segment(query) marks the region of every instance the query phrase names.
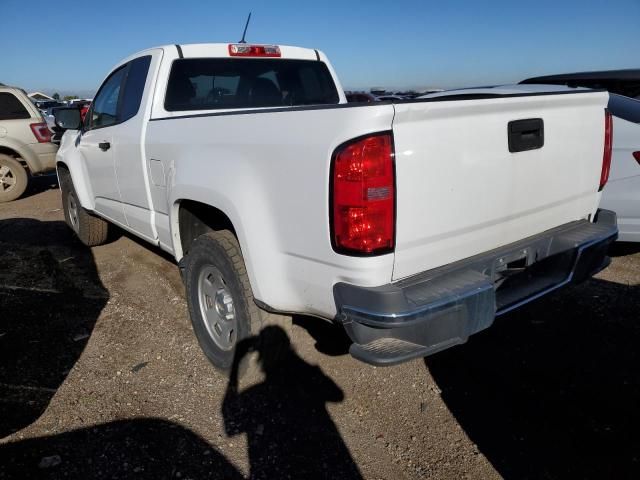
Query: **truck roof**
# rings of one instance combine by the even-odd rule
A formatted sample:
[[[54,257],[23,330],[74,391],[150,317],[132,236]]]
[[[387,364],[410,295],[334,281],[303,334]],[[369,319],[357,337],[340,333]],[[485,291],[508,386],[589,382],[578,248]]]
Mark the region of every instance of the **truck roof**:
[[[266,46],[279,48],[280,54],[277,58],[289,59],[312,60],[321,60],[321,54],[318,50],[293,46],[270,44],[250,43],[242,44],[235,42],[230,43],[211,43],[183,44],[165,45],[154,48],[159,48],[165,51],[176,51],[185,58],[212,57],[231,58],[230,49],[230,45],[257,46],[262,47]],[[143,51],[137,53],[132,56],[139,56]]]

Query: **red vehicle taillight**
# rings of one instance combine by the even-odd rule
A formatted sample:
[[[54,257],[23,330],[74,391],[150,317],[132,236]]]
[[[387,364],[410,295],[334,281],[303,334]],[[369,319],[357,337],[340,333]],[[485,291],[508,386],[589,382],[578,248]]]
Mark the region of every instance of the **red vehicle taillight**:
[[[35,123],[30,125],[31,129],[34,135],[39,143],[43,143],[50,142],[51,138],[51,133],[46,123]]]
[[[607,110],[605,110],[605,130],[604,147],[603,158],[599,190],[600,192],[604,187],[608,180],[610,171],[612,154],[613,125],[611,113]]]
[[[393,252],[395,239],[395,179],[393,141],[390,133],[377,133],[345,143],[336,149],[333,156],[331,185],[332,243],[334,250],[340,253],[360,255],[373,255]]]
[[[638,163],[640,164],[640,151],[635,151],[637,152],[633,152],[633,156]]]

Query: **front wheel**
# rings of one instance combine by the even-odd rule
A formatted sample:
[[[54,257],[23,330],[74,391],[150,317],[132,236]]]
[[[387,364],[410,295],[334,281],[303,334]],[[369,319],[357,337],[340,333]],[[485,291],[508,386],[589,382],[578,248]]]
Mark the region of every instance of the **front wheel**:
[[[60,175],[60,185],[64,214],[66,223],[76,234],[83,244],[90,247],[100,245],[106,242],[108,235],[108,222],[90,213],[80,205],[72,180],[69,174],[65,172]]]
[[[272,314],[261,310],[255,305],[252,291],[240,247],[234,234],[228,230],[221,230],[202,235],[195,240],[185,260],[184,278],[191,322],[198,341],[204,353],[214,366],[227,371],[233,364],[236,347],[241,340],[259,334],[262,328],[269,324],[278,324],[286,330],[290,330],[291,317]]]

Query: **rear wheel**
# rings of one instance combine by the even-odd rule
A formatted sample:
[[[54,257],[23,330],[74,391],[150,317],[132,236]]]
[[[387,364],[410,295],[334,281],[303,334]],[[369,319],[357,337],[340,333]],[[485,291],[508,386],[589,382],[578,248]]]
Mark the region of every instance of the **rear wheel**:
[[[185,260],[184,279],[190,316],[195,334],[204,353],[214,366],[227,371],[233,364],[236,347],[240,341],[251,336],[257,336],[266,325],[278,325],[289,334],[291,327],[291,317],[269,313],[259,309],[255,304],[247,272],[240,248],[235,236],[230,230],[221,230],[202,235],[195,240]]]
[[[26,190],[28,182],[28,176],[26,171],[19,161],[5,154],[0,154],[0,203],[14,200],[20,197]]]
[[[61,173],[60,178],[60,184],[64,215],[67,224],[84,244],[90,247],[100,245],[106,242],[108,234],[108,222],[90,213],[81,206],[70,176],[67,172]]]

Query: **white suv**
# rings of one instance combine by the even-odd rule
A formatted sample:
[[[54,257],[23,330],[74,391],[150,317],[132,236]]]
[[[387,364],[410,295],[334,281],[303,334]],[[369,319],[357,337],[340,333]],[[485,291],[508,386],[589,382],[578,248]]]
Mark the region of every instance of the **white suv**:
[[[46,173],[55,170],[55,157],[58,147],[50,142],[51,138],[51,133],[37,108],[29,99],[25,92],[18,88],[0,86],[0,203],[15,200],[23,194],[27,186],[28,180],[27,170],[30,174]]]

